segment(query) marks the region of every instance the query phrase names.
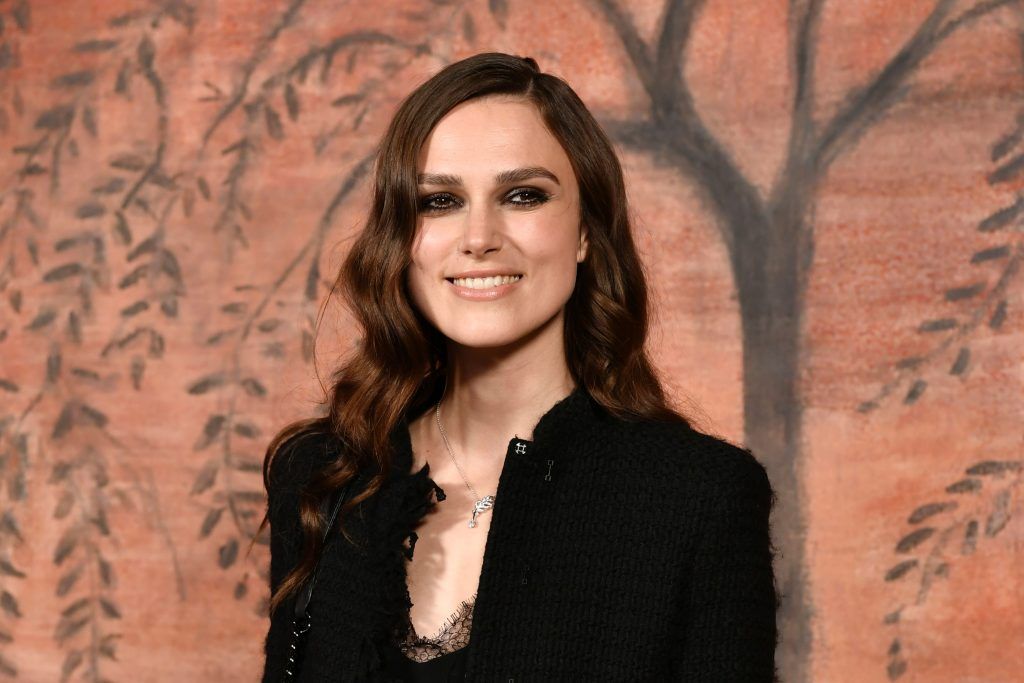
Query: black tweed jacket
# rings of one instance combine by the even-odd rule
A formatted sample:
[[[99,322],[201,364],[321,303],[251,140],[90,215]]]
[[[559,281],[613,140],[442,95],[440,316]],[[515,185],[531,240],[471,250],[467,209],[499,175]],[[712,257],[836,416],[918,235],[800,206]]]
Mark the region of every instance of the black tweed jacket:
[[[776,614],[778,605],[768,516],[775,498],[764,468],[749,451],[681,424],[621,421],[607,414],[580,386],[541,417],[530,440],[511,439],[498,485],[474,609],[465,679],[506,683],[609,681],[775,682]],[[359,543],[356,547],[336,535],[324,555],[310,611],[312,621],[300,681],[381,681],[379,646],[410,607],[404,567],[415,549],[415,525],[443,493],[429,477],[429,467],[413,472],[407,420],[392,432],[397,464],[384,488],[345,522]],[[298,493],[313,471],[341,453],[335,436],[302,433],[286,442],[270,473],[271,589],[275,588],[297,561],[301,540],[298,521]],[[264,681],[279,681],[288,646],[292,604],[290,599],[272,616],[265,644]]]

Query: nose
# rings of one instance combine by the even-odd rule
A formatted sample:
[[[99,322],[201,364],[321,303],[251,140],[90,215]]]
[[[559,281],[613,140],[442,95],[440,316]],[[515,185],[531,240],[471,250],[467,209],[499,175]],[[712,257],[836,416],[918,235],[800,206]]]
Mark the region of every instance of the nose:
[[[488,207],[486,202],[477,203],[466,212],[459,246],[461,253],[468,255],[482,255],[490,251],[501,249],[503,236],[502,227],[499,216]]]

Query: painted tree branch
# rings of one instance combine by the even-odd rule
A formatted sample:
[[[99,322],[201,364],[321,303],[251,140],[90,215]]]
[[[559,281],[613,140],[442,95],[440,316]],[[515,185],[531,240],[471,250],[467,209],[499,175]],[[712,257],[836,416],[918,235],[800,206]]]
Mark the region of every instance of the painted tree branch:
[[[689,42],[695,18],[704,0],[670,0],[666,8],[657,47],[657,57],[654,67],[654,78],[653,87],[659,96],[652,100],[668,107],[662,115],[666,118],[671,118],[673,113],[673,105],[680,100],[691,100],[685,81],[685,66],[686,46]]]
[[[683,124],[680,133],[685,137],[698,137],[705,129],[692,106],[692,99],[685,82],[685,61],[686,49],[697,14],[703,4],[703,0],[669,0],[662,18],[655,56],[652,60],[651,49],[639,35],[630,17],[620,9],[614,0],[593,0],[617,33],[649,97],[654,121],[663,124]]]
[[[648,95],[652,100],[656,94],[654,87],[654,72],[649,49],[647,45],[640,37],[628,14],[622,11],[614,0],[594,0],[594,4],[601,10],[610,26],[616,31],[636,72]]]
[[[301,7],[305,4],[305,0],[292,0],[280,19],[258,43],[251,56],[243,66],[242,75],[229,100],[214,117],[203,136],[202,148],[204,148],[221,122],[225,120],[244,99],[247,93],[248,83],[257,67],[269,53],[270,49],[282,31],[292,24]]]
[[[790,0],[789,29],[792,44],[791,51],[793,78],[793,117],[790,128],[785,167],[777,177],[776,183],[771,192],[769,204],[777,204],[781,196],[789,190],[794,178],[803,179],[808,170],[806,163],[809,151],[813,146],[817,128],[814,119],[815,96],[814,77],[821,12],[825,0]]]
[[[792,38],[792,54],[794,70],[794,100],[793,109],[796,114],[791,131],[791,145],[797,131],[813,130],[814,84],[814,75],[820,19],[824,0],[790,0],[790,34]]]
[[[980,3],[953,19],[947,20],[953,11],[956,0],[940,0],[914,34],[882,69],[869,84],[850,93],[846,98],[846,102],[823,129],[823,133],[812,152],[812,165],[820,172],[824,172],[843,150],[858,139],[875,121],[898,101],[907,90],[906,82],[924,60],[946,39],[956,31],[1001,7],[1013,4],[1020,5],[1021,0],[991,0]]]
[[[619,38],[649,96],[652,114],[648,120],[606,124],[608,129],[622,142],[692,169],[694,178],[702,184],[717,213],[729,219],[719,223],[720,235],[736,268],[747,267],[735,246],[745,240],[754,245],[763,243],[759,228],[768,224],[764,203],[757,190],[746,178],[723,146],[707,128],[696,109],[684,76],[684,57],[694,22],[703,1],[669,0],[659,33],[656,61],[652,61],[650,49],[638,34],[632,21],[613,0],[592,0]]]

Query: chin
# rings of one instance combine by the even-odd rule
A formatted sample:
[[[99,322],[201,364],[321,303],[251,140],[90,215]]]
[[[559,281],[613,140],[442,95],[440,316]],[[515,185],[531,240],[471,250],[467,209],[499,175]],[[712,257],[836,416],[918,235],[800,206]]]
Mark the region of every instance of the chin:
[[[544,315],[537,319],[509,321],[505,324],[492,324],[450,325],[438,328],[452,343],[466,348],[483,349],[495,349],[510,348],[528,343],[550,330],[552,325],[557,323],[559,310],[550,315]]]
[[[496,349],[510,346],[526,336],[528,332],[517,333],[511,332],[497,333],[493,330],[467,331],[446,331],[442,330],[443,334],[453,343],[467,348]]]

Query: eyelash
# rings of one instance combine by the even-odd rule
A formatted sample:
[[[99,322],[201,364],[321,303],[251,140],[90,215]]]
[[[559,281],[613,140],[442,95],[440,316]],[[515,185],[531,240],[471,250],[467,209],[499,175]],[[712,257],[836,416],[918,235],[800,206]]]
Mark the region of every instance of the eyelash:
[[[533,188],[518,188],[507,195],[506,199],[510,198],[517,195],[528,194],[536,195],[534,199],[527,201],[512,202],[513,205],[521,207],[532,207],[540,205],[547,201],[551,197],[547,193]],[[455,197],[449,193],[436,193],[421,198],[419,205],[419,209],[421,213],[430,214],[438,213],[450,210],[453,206],[439,207],[430,206],[430,202],[438,199],[453,200],[457,201]]]

